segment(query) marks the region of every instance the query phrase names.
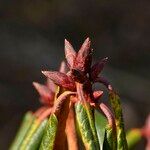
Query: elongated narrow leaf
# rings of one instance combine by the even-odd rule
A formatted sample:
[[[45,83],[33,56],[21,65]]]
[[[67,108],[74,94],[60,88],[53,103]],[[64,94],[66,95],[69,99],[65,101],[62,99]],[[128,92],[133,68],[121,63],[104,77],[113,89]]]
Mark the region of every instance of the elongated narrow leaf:
[[[94,113],[95,121],[95,125],[96,129],[99,142],[100,148],[100,150],[103,150],[103,146],[105,137],[106,126],[108,123],[107,119],[105,119],[107,118],[103,116],[99,111],[95,110]]]
[[[117,141],[116,136],[116,132],[114,132],[113,127],[112,129],[112,125],[111,127],[108,123],[106,126],[106,135],[107,145],[109,146],[106,146],[110,148],[108,149],[115,150],[117,149],[118,150],[117,147]]]
[[[76,117],[78,126],[79,126],[79,129],[82,139],[83,142],[85,147],[87,148],[85,149],[92,150],[97,150],[97,147],[99,150],[99,146],[97,145],[97,141],[94,140],[94,136],[91,128],[89,119],[85,108],[81,103],[77,103],[75,106]]]
[[[115,92],[111,91],[109,94],[109,99],[115,115],[116,120],[117,134],[117,150],[127,150],[128,148],[127,143],[126,136],[124,128],[124,123],[122,110],[121,105],[120,98]]]
[[[39,146],[41,142],[45,128],[46,127],[47,119],[43,121],[37,129],[30,140],[26,147],[26,150],[37,150],[37,149]]]
[[[82,45],[80,49],[77,54],[76,58],[74,62],[74,66],[73,66],[75,70],[79,70],[84,73],[87,73],[88,72],[91,65],[91,57],[92,49],[90,48],[91,42],[89,38],[87,38]]]
[[[142,137],[140,129],[130,129],[132,130],[128,131],[126,136],[128,145],[128,149],[131,150],[135,147],[136,144],[140,141]]]
[[[95,126],[94,117],[93,110],[90,105],[89,103],[85,103],[85,105],[84,103],[86,111],[89,121],[90,125],[93,135],[95,144],[97,149],[99,148],[99,144],[97,135]]]
[[[10,150],[15,150],[19,149],[19,147],[23,140],[28,130],[32,124],[32,123],[34,119],[34,117],[31,112],[27,112],[24,117],[20,127],[14,140],[10,148]]]
[[[57,118],[53,113],[50,117],[46,127],[44,133],[40,147],[40,150],[53,150],[54,146],[55,139],[57,130],[58,122]]]
[[[45,129],[47,120],[45,120],[41,123],[36,120],[35,120],[29,130],[26,136],[19,149],[20,150],[36,150],[38,148],[42,138],[44,130]]]
[[[83,89],[83,85],[79,83],[77,83],[77,92],[79,101],[78,105],[79,103],[83,108],[85,111],[85,113],[87,117],[92,133],[94,140],[96,148],[99,149],[99,145],[96,131],[94,121],[94,116],[92,110],[93,112],[93,110],[90,105],[87,101],[86,99],[90,99],[89,95],[85,93]]]

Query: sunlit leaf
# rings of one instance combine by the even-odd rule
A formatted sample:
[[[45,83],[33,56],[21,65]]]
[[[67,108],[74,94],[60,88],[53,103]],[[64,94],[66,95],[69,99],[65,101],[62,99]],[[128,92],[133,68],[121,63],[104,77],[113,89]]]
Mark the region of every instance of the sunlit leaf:
[[[99,146],[97,144],[98,141],[95,141],[91,126],[90,125],[89,117],[88,116],[87,112],[85,108],[81,103],[77,103],[75,107],[76,117],[79,129],[82,139],[83,142],[85,147],[87,148],[85,149],[92,150],[97,150],[97,147],[99,150]]]
[[[95,121],[95,125],[96,129],[99,142],[100,146],[100,150],[103,150],[103,145],[105,137],[105,130],[107,129],[105,129],[108,122],[107,121],[106,117],[103,116],[105,115],[102,115],[99,111],[95,110],[94,113]]]
[[[56,134],[57,130],[58,121],[56,116],[53,114],[52,114],[49,119],[46,127],[44,133],[40,147],[40,150],[53,150],[55,139]]]

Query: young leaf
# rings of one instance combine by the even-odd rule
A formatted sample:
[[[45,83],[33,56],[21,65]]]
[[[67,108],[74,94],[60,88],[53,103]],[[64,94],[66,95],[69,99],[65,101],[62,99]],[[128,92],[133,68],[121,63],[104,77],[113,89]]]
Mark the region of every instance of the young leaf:
[[[63,73],[67,73],[67,67],[65,61],[62,61],[60,65],[59,72]]]
[[[70,68],[74,67],[73,66],[76,55],[76,53],[74,49],[70,43],[65,39],[65,56],[67,61]]]
[[[27,112],[24,117],[20,127],[12,144],[10,147],[10,150],[15,150],[19,149],[20,145],[22,142],[28,130],[32,124],[32,123],[34,119],[34,115],[33,117],[32,112]]]
[[[33,84],[36,89],[41,97],[40,101],[42,101],[40,102],[46,105],[53,105],[53,102],[54,94],[47,86],[40,84],[36,82],[33,82]]]
[[[100,150],[103,150],[103,146],[105,137],[105,132],[106,128],[105,130],[107,123],[108,125],[108,122],[106,118],[106,117],[103,116],[98,110],[94,110],[95,125],[96,129],[99,142],[100,148]]]
[[[116,120],[117,134],[117,150],[127,150],[128,148],[127,143],[126,136],[124,128],[124,123],[122,111],[120,100],[119,96],[113,91],[110,91],[109,96],[109,100],[110,102],[115,115]]]
[[[42,71],[43,74],[50,79],[56,84],[60,86],[61,87],[63,87],[70,90],[74,90],[75,88],[75,84],[73,80],[70,76],[68,76],[65,74],[60,72],[54,71]]]
[[[96,79],[103,69],[105,64],[106,64],[106,63],[108,59],[108,57],[107,57],[103,59],[102,59],[92,66],[91,71],[91,77],[93,80]]]
[[[55,92],[57,87],[55,83],[54,85],[54,82],[48,78],[47,79],[47,80],[45,84],[54,94]]]
[[[20,146],[19,150],[36,150],[38,148],[42,138],[45,127],[46,127],[47,119],[44,120],[44,121],[40,123],[39,121],[35,120],[27,133],[21,145]]]
[[[89,119],[87,113],[86,109],[79,101],[75,106],[76,118],[79,129],[82,139],[83,142],[85,147],[86,147],[87,150],[95,150],[99,149],[98,141],[95,141],[93,133],[91,128]]]
[[[104,85],[105,86],[107,87],[105,88],[109,88],[107,89],[112,90],[112,86],[111,85],[107,79],[101,76],[99,77],[97,77],[94,81],[94,82],[98,82]]]
[[[57,130],[58,123],[57,116],[56,118],[55,114],[52,114],[49,119],[45,129],[44,132],[44,133],[40,147],[40,150],[53,150],[54,148],[55,139]]]
[[[87,73],[88,72],[91,65],[91,57],[92,49],[90,48],[91,42],[89,38],[87,38],[82,45],[80,49],[77,54],[76,59],[75,59],[73,68],[76,70],[78,70],[84,73]]]

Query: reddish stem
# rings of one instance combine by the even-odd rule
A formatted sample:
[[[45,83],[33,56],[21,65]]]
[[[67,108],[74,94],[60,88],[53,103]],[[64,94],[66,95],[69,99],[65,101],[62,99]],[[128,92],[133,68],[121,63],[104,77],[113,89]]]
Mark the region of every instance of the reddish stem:
[[[38,121],[41,122],[51,114],[52,110],[52,108],[48,108],[38,117]]]
[[[102,102],[99,106],[102,111],[106,117],[108,121],[109,125],[113,127],[113,129],[116,129],[115,119],[112,113],[108,107],[103,103]]]

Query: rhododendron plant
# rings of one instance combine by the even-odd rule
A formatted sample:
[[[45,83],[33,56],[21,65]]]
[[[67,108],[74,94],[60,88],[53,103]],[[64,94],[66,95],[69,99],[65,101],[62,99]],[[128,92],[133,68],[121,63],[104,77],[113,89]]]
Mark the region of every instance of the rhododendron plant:
[[[42,71],[43,75],[46,76],[47,82],[43,85],[33,81],[33,84],[40,96],[41,107],[34,112],[28,112],[26,113],[20,128],[10,148],[10,150],[59,150],[77,150],[81,149],[92,150],[125,150],[132,149],[137,142],[143,137],[147,138],[147,149],[150,149],[150,118],[142,129],[135,129],[128,132],[126,136],[120,98],[115,90],[108,80],[100,74],[108,60],[107,57],[100,60],[92,66],[92,57],[93,49],[91,49],[91,42],[89,38],[87,38],[82,45],[78,52],[76,52],[71,44],[65,39],[65,51],[66,63],[64,60],[61,64],[59,71]],[[101,98],[103,95],[102,89],[94,90],[93,86],[96,83],[102,84],[106,87],[108,95],[109,106],[102,102]]]

